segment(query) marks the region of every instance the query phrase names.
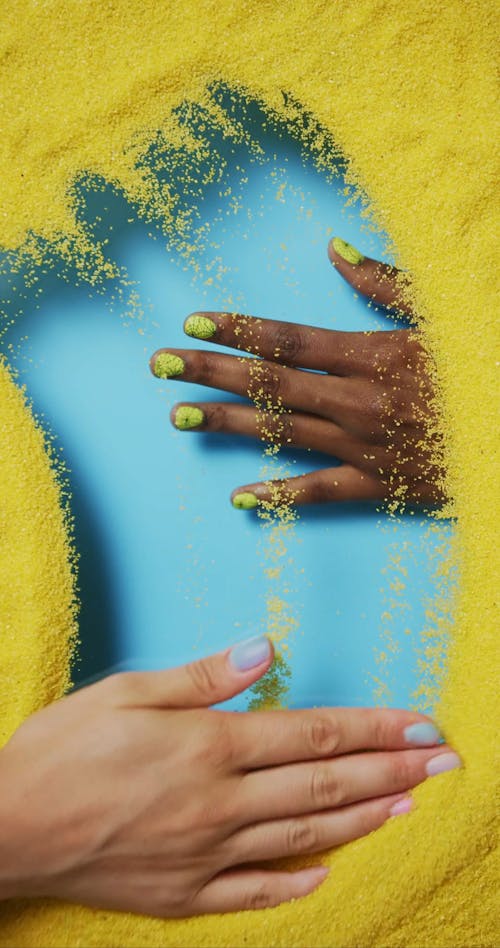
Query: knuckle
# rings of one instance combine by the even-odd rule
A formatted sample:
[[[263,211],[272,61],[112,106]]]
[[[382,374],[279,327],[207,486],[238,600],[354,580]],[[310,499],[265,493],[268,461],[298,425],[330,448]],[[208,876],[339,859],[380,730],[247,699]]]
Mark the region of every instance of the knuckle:
[[[217,715],[216,727],[210,742],[211,748],[211,757],[217,769],[232,770],[238,766],[239,752],[238,743],[234,730],[231,726],[231,719],[227,713]]]
[[[263,881],[252,891],[248,893],[245,897],[243,908],[244,909],[254,910],[267,908],[273,906],[276,902],[268,882]]]
[[[307,746],[315,756],[327,757],[335,755],[339,749],[341,741],[341,736],[339,724],[335,719],[324,715],[320,716],[315,716],[305,722],[305,737]]]
[[[380,366],[389,374],[397,371],[403,365],[404,351],[406,347],[405,340],[400,337],[396,332],[392,331],[387,333],[388,338],[382,340],[378,347],[378,351],[380,359]]]
[[[280,446],[288,444],[293,440],[293,422],[290,413],[284,411],[282,412],[259,412],[257,419],[257,426],[259,431],[260,437]]]
[[[380,749],[388,746],[391,732],[390,723],[385,713],[375,712],[372,721],[367,720],[367,730],[371,731],[374,748]],[[367,713],[370,715],[372,709],[369,709]]]
[[[276,366],[269,362],[258,360],[252,360],[249,366],[249,393],[251,397],[258,406],[267,409],[281,405],[282,383],[282,378]]]
[[[398,333],[398,340],[401,356],[406,360],[413,360],[417,361],[421,359],[426,359],[428,356],[422,344],[422,336],[418,333],[410,330]]]
[[[330,501],[334,498],[337,485],[335,471],[331,471],[327,474],[323,474],[322,472],[318,472],[314,479],[310,484],[311,494],[313,502],[318,503],[325,503]]]
[[[214,353],[207,352],[202,350],[191,350],[189,354],[189,365],[191,378],[202,384],[209,385],[213,378]]]
[[[217,676],[210,660],[203,660],[190,663],[186,667],[186,671],[197,693],[202,700],[213,701],[217,688]]]
[[[319,848],[317,831],[310,820],[303,819],[291,821],[286,832],[286,855],[292,855],[314,852]]]
[[[169,885],[167,894],[164,889],[157,893],[157,898],[153,898],[152,914],[160,918],[164,918],[175,917],[183,914],[189,901],[187,894],[181,887]]]
[[[405,425],[413,429],[418,428],[422,425],[423,426],[424,419],[422,410],[413,399],[405,399],[401,409],[400,416]]]
[[[192,817],[192,830],[202,830],[207,831],[214,830],[218,831],[228,826],[233,820],[233,815],[231,805],[227,800],[222,799],[221,794],[200,804],[199,808]]]
[[[390,767],[390,778],[392,786],[405,789],[411,786],[415,782],[412,778],[412,773],[408,756],[402,752],[395,755]]]
[[[270,501],[272,505],[276,506],[283,504],[293,503],[297,497],[297,493],[293,491],[289,481],[285,480],[274,479],[265,483],[269,493]]]
[[[223,773],[234,772],[238,767],[238,749],[237,740],[227,718],[231,717],[228,712],[218,712],[201,709],[197,714],[196,710],[192,712],[194,722],[192,742],[193,754],[198,762],[212,773]]]
[[[383,391],[379,392],[375,391],[367,398],[367,412],[369,417],[372,421],[376,421],[391,415],[392,411],[390,398],[387,392]]]
[[[274,357],[278,362],[279,360],[295,362],[304,349],[304,343],[300,332],[294,327],[284,324],[280,324],[273,335],[274,343]]]
[[[222,405],[213,405],[206,413],[208,420],[210,429],[213,431],[223,431],[227,426],[227,413],[226,408]]]
[[[399,387],[393,393],[385,395],[386,407],[386,414],[390,412],[394,418],[395,422],[400,429],[402,426],[415,427],[418,415],[418,407],[414,400],[412,391],[406,387]]]
[[[329,768],[323,767],[319,768],[315,768],[311,776],[310,787],[310,795],[313,805],[319,809],[340,806],[345,800],[345,792],[340,782]]]
[[[356,834],[357,838],[369,835],[374,830],[384,823],[387,817],[387,810],[386,805],[382,808],[379,806],[366,805],[360,809],[359,816],[359,820]]]

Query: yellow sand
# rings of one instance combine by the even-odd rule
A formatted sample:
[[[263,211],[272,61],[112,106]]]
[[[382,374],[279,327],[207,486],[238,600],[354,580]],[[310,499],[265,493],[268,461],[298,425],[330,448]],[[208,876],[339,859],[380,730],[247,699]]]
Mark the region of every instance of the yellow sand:
[[[50,444],[35,425],[23,394],[13,383],[4,365],[0,360],[0,479],[1,489],[0,512],[0,606],[1,628],[0,697],[0,744],[4,744],[10,735],[30,713],[59,697],[69,683],[68,646],[75,636],[74,580],[67,534],[70,523],[59,506],[64,496],[54,480],[46,452],[50,453]]]
[[[431,780],[416,792],[417,812],[328,857],[332,874],[320,890],[308,899],[267,912],[168,922],[58,905],[7,905],[1,910],[1,946],[272,946],[489,946],[498,945],[495,751],[495,726],[498,715],[496,629],[493,594],[499,558],[495,456],[497,336],[495,330],[497,167],[492,153],[497,131],[494,0],[356,0],[305,0],[290,4],[260,0],[161,2],[154,0],[47,0],[43,3],[5,0],[2,6],[1,59],[0,246],[21,246],[29,231],[53,240],[67,233],[66,253],[75,251],[76,230],[67,193],[75,174],[85,168],[115,182],[132,198],[148,202],[155,215],[166,215],[165,198],[148,172],[134,172],[134,161],[154,131],[182,140],[167,115],[185,97],[202,98],[206,83],[216,78],[242,85],[272,108],[285,109],[283,89],[316,115],[352,160],[352,179],[365,187],[376,219],[392,237],[401,263],[414,274],[416,299],[438,364],[448,440],[449,480],[459,524],[460,592],[449,675],[438,718],[446,734],[465,760],[465,769]],[[73,629],[72,588],[57,492],[42,454],[42,440],[4,371],[0,369],[2,484],[0,507],[3,599],[0,607],[3,726],[11,731],[25,714],[63,690],[68,677],[65,661]]]

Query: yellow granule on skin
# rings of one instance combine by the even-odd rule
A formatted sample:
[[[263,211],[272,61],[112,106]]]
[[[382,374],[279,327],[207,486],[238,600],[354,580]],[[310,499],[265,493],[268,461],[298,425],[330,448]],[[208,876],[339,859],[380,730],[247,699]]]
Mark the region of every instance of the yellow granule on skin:
[[[438,716],[444,733],[463,758],[466,768],[431,779],[415,792],[416,810],[372,835],[325,857],[332,870],[325,884],[309,898],[270,911],[176,921],[154,920],[54,903],[11,904],[1,907],[1,946],[206,946],[378,946],[382,948],[492,948],[498,943],[496,818],[497,620],[493,593],[498,572],[498,547],[495,398],[498,345],[495,319],[497,256],[498,169],[492,146],[497,138],[496,3],[492,0],[406,0],[338,0],[334,5],[312,0],[285,5],[269,2],[201,0],[168,4],[150,0],[46,0],[5,0],[2,9],[0,84],[3,96],[0,165],[0,245],[40,259],[48,247],[78,261],[78,271],[93,280],[116,272],[75,215],[71,190],[74,179],[85,170],[115,184],[152,219],[161,219],[188,252],[189,230],[169,204],[167,186],[160,186],[143,156],[152,139],[173,143],[196,170],[200,147],[170,114],[184,100],[207,101],[206,84],[220,80],[243,89],[286,117],[320,161],[325,141],[307,116],[314,116],[349,158],[348,187],[361,186],[367,196],[366,213],[391,236],[399,264],[412,273],[416,310],[424,316],[427,342],[436,360],[445,424],[448,485],[458,523],[457,555],[460,573],[451,655]],[[0,372],[2,408],[2,586],[6,594],[0,606],[3,721],[9,732],[26,714],[64,690],[73,630],[72,589],[58,496],[42,453],[42,440],[3,368]]]

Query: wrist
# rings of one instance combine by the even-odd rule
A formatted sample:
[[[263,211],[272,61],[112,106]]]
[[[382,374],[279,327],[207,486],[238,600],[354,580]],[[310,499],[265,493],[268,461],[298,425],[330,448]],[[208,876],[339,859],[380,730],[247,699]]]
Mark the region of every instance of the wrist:
[[[0,901],[25,897],[29,894],[29,879],[26,879],[23,871],[29,858],[26,845],[27,841],[23,817],[23,796],[20,791],[18,774],[15,766],[11,766],[7,749],[3,748],[0,752]]]

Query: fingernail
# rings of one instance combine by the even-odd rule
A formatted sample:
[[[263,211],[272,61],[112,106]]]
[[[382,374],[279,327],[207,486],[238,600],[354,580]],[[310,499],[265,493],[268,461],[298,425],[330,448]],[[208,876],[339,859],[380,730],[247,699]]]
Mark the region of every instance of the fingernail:
[[[430,746],[439,743],[441,739],[441,735],[437,729],[433,724],[424,722],[418,722],[409,726],[404,729],[404,737],[406,742],[418,745]]]
[[[232,499],[232,504],[236,509],[249,510],[255,508],[258,504],[258,499],[254,493],[248,492],[243,492],[235,495]]]
[[[196,407],[190,406],[180,406],[175,413],[174,421],[175,427],[181,430],[189,430],[200,426],[205,421],[205,416],[202,410]]]
[[[265,636],[259,636],[247,640],[238,644],[231,649],[229,656],[232,665],[239,671],[246,671],[256,667],[268,660],[271,654],[271,645],[269,639]]]
[[[339,237],[334,237],[332,241],[333,247],[337,254],[343,258],[346,261],[353,265],[357,265],[364,261],[365,256],[352,245]]]
[[[448,752],[432,758],[427,762],[426,771],[428,776],[434,776],[458,768],[462,766],[462,762],[459,756],[453,752]]]
[[[156,359],[154,363],[153,370],[156,377],[163,378],[168,378],[178,376],[184,372],[185,366],[184,360],[180,357],[171,353],[161,353]]]
[[[392,817],[409,813],[413,807],[413,800],[409,797],[405,797],[393,804],[389,811],[389,816]]]
[[[320,866],[316,866],[301,870],[301,876],[303,881],[313,883],[317,888],[326,878],[330,871],[328,867]]]
[[[217,327],[214,321],[204,316],[195,315],[188,317],[184,324],[184,332],[191,337],[206,340],[204,339],[209,339],[215,334]]]

